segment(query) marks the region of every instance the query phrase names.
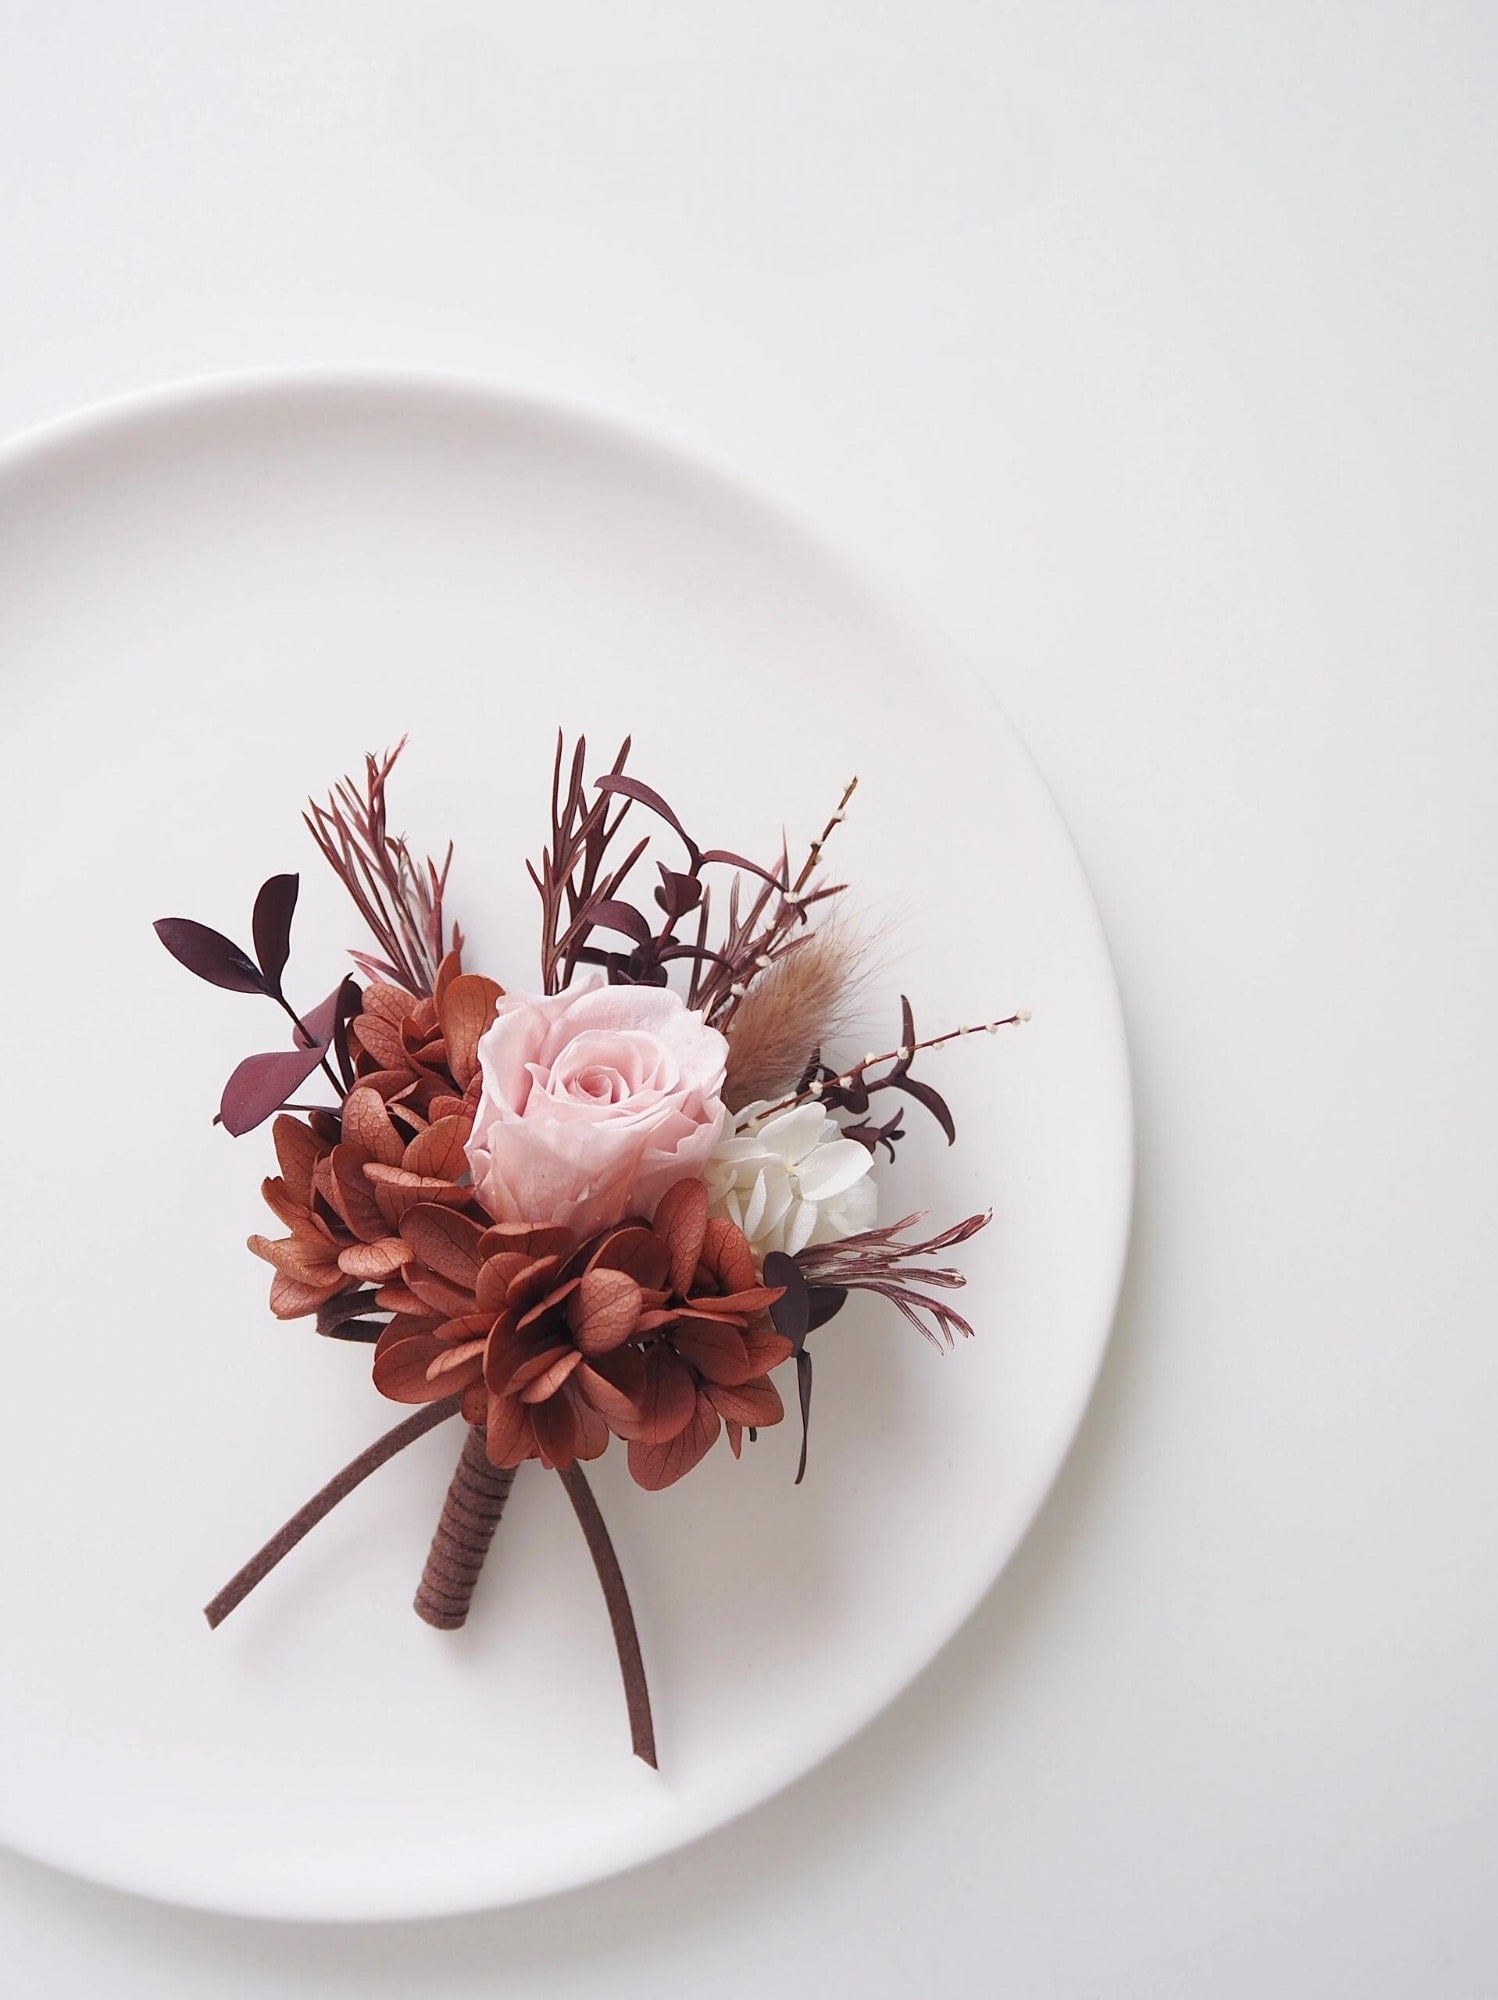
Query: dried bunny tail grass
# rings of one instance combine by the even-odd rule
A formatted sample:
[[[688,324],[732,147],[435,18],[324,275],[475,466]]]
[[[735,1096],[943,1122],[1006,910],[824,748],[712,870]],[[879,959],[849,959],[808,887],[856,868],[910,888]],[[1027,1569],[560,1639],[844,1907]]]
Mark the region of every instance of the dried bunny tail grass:
[[[830,923],[789,950],[750,983],[727,1028],[729,1045],[724,1100],[731,1113],[794,1090],[821,1048],[846,1026],[865,972],[867,941],[847,923]]]

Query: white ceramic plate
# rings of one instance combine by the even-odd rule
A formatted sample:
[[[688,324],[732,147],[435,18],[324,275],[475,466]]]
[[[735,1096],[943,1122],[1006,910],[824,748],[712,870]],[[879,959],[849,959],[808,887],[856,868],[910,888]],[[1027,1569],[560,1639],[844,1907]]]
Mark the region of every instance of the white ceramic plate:
[[[1131,1139],[1124,1046],[1107,951],[1080,868],[1044,786],[982,686],[932,637],[783,514],[700,465],[594,419],[461,383],[305,376],[196,386],[92,412],[22,441],[0,459],[0,714],[8,951],[0,1008],[9,1063],[4,1158],[6,1447],[0,1454],[0,1835],[22,1850],[115,1885],[225,1911],[334,1918],[440,1913],[537,1896],[657,1855],[761,1801],[844,1741],[923,1668],[993,1580],[1034,1514],[1077,1426],[1109,1327],[1127,1228]],[[888,1199],[950,1219],[992,1202],[997,1223],[965,1253],[977,1339],[940,1357],[887,1312],[850,1310],[820,1336],[810,1476],[793,1489],[794,1422],[657,1497],[632,1488],[615,1453],[593,1475],[633,1590],[656,1706],[661,1774],[631,1759],[608,1627],[588,1559],[557,1481],[524,1472],[464,1632],[434,1633],[409,1608],[457,1440],[441,1430],[367,1483],[215,1634],[199,1607],[284,1516],[399,1413],[369,1386],[368,1353],[271,1320],[244,1235],[260,1226],[266,1135],[231,1142],[208,1123],[222,1078],[241,1053],[279,1043],[267,1003],[197,985],[154,942],[151,919],[185,913],[243,935],[253,888],[270,871],[303,869],[293,980],[305,999],[328,990],[358,930],[298,824],[302,797],[409,729],[397,809],[422,841],[458,840],[453,897],[477,963],[515,986],[534,981],[536,918],[521,861],[541,839],[551,741],[558,723],[608,749],[632,729],[636,769],[728,847],[811,834],[854,769],[864,781],[835,857],[886,926],[891,972],[871,1003],[868,1047],[885,1046],[902,985],[925,1032],[1028,1005],[1032,1024],[930,1059],[958,1112],[957,1149],[917,1120]]]

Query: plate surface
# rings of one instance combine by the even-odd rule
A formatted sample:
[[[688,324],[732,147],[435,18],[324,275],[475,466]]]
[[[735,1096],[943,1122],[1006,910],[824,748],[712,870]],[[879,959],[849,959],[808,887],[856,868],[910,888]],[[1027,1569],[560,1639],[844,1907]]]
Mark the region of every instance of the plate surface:
[[[10,853],[5,1041],[20,1063],[3,1163],[10,1430],[1,1460],[0,1838],[106,1883],[209,1908],[279,1916],[370,1918],[498,1905],[581,1883],[671,1848],[757,1803],[842,1743],[919,1672],[992,1582],[1037,1509],[1076,1428],[1108,1333],[1128,1225],[1130,1136],[1126,1061],[1111,968],[1084,877],[1045,787],[983,687],[938,641],[788,517],[707,468],[595,419],[460,382],[304,376],[199,385],[85,413],[0,456],[0,824]],[[953,1099],[959,1146],[918,1122],[887,1185],[886,1215],[923,1205],[941,1222],[992,1203],[996,1224],[964,1252],[977,1339],[938,1356],[890,1314],[850,1309],[820,1336],[810,1474],[794,1490],[795,1424],[766,1433],[737,1466],[724,1449],[666,1495],[637,1492],[615,1452],[593,1474],[632,1588],[656,1705],[662,1773],[631,1759],[605,1613],[565,1496],[537,1467],[522,1474],[465,1631],[435,1634],[409,1608],[457,1440],[443,1429],[370,1480],[214,1635],[198,1608],[274,1526],[398,1413],[369,1386],[368,1354],[271,1321],[244,1235],[261,1226],[267,1135],[232,1142],[208,1123],[223,1076],[243,1053],[280,1042],[270,1007],[189,981],[151,937],[153,917],[186,913],[242,936],[257,882],[288,867],[304,876],[290,990],[311,1000],[332,986],[358,930],[298,822],[300,800],[408,730],[395,807],[419,843],[457,842],[452,898],[476,965],[521,988],[535,981],[536,916],[522,861],[539,846],[557,724],[608,751],[632,730],[635,769],[725,847],[810,838],[854,769],[863,783],[834,855],[888,946],[862,1046],[887,1047],[904,987],[925,1033],[1029,1006],[1030,1026],[941,1051],[926,1071]]]

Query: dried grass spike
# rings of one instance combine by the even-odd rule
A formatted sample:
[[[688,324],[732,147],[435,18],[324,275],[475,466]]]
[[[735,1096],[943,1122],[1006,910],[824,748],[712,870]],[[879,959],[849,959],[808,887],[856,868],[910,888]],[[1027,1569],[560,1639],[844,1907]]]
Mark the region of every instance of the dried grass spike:
[[[729,1047],[724,1100],[734,1114],[749,1104],[770,1100],[794,1090],[818,1051],[844,1027],[862,956],[858,942],[843,925],[830,925],[784,953],[776,963],[750,983],[727,1028]]]

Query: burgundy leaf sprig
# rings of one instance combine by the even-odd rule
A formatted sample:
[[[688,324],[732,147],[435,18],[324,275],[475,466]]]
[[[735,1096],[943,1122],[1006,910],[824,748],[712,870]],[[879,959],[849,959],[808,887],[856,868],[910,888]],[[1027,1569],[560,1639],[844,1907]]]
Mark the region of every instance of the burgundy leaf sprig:
[[[295,873],[268,877],[256,896],[251,923],[254,957],[218,930],[188,918],[161,918],[154,926],[158,938],[177,961],[206,982],[226,990],[258,994],[275,1002],[291,1020],[296,1045],[291,1050],[252,1055],[235,1068],[223,1091],[217,1120],[237,1136],[261,1123],[295,1095],[296,1090],[320,1067],[341,1100],[349,1071],[344,1032],[358,1001],[357,985],[346,979],[304,1019],[285,996],[282,980],[289,959],[291,927],[298,898],[299,878]],[[336,1074],[328,1057],[337,1052],[344,1077]]]
[[[956,1142],[955,1118],[945,1098],[933,1087],[910,1074],[915,1056],[979,1033],[997,1033],[1000,1028],[1022,1024],[1030,1019],[1028,1009],[985,1023],[964,1026],[924,1040],[917,1040],[911,1002],[902,994],[902,1041],[894,1050],[869,1054],[841,1071],[828,1066],[819,1057],[809,1066],[797,1090],[764,1113],[765,1117],[803,1103],[818,1102],[826,1108],[853,1113],[861,1118],[869,1111],[871,1098],[882,1090],[902,1092],[925,1108],[941,1127],[950,1146]],[[904,1135],[899,1112],[882,1126],[867,1122],[843,1127],[845,1136],[857,1139],[873,1152],[882,1143],[893,1159],[896,1144]]]
[[[687,1003],[720,1029],[726,1027],[753,980],[803,943],[811,909],[843,893],[845,885],[814,880],[827,841],[842,820],[858,781],[853,778],[794,880],[784,840],[777,860],[768,867],[730,849],[699,844],[661,792],[625,771],[631,742],[626,738],[609,770],[594,781],[590,801],[586,776],[586,738],[579,737],[569,761],[559,733],[553,765],[551,838],[537,861],[526,864],[542,902],[542,988],[549,994],[568,985],[580,965],[602,968],[611,982],[665,986],[676,963],[687,965]],[[658,862],[651,913],[621,894],[650,841],[640,838],[617,865],[610,865],[611,848],[632,805],[653,814],[681,841],[684,867]],[[714,901],[707,870],[732,869],[723,936],[712,940]],[[599,936],[623,940],[622,946],[600,942]],[[685,936],[681,926],[695,915],[696,922]]]

